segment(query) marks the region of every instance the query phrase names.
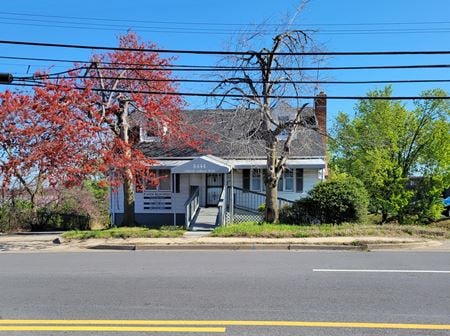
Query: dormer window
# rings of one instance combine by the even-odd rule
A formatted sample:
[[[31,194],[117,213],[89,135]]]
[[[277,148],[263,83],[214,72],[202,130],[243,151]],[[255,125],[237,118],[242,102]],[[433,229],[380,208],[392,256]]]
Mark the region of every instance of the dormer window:
[[[144,127],[140,127],[140,141],[143,142],[157,142],[161,141],[161,135],[163,136],[167,134],[168,128],[167,126],[162,126],[162,131],[160,135],[156,134],[154,130]]]

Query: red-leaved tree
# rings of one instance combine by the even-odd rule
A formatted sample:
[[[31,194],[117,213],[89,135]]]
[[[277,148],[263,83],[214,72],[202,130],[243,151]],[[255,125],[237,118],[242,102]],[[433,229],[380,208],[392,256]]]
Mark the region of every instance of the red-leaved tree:
[[[35,87],[32,92],[6,91],[0,93],[0,150],[1,154],[0,165],[1,185],[4,192],[13,185],[27,195],[31,204],[32,220],[30,224],[33,229],[37,224],[37,198],[45,189],[58,184],[69,186],[81,183],[85,176],[99,170],[98,149],[100,147],[97,138],[100,128],[88,120],[86,112],[93,113],[95,108],[87,98],[92,94],[88,87],[82,91],[74,89],[74,80],[59,80],[58,86],[48,82],[45,87]]]
[[[184,102],[176,93],[177,87],[171,79],[170,63],[173,59],[161,57],[157,52],[148,52],[143,49],[157,49],[154,44],[141,42],[132,32],[120,37],[120,50],[108,53],[94,55],[90,63],[85,66],[77,66],[77,70],[69,71],[63,78],[49,74],[36,74],[35,78],[41,80],[32,93],[12,93],[8,91],[0,95],[1,105],[0,134],[1,154],[5,155],[1,162],[2,182],[5,187],[14,179],[18,180],[29,195],[35,212],[35,198],[46,183],[50,185],[61,182],[66,185],[80,184],[88,175],[100,172],[106,174],[111,186],[116,187],[123,184],[124,196],[124,225],[135,225],[134,196],[134,186],[140,183],[143,176],[148,180],[158,183],[150,169],[157,161],[144,155],[139,148],[139,127],[145,128],[160,140],[154,145],[160,147],[165,145],[172,150],[176,148],[199,148],[201,136],[198,129],[193,130],[184,120],[181,112]]]
[[[113,52],[94,55],[85,79],[81,80],[84,84],[99,90],[94,103],[98,108],[97,114],[92,118],[103,127],[107,151],[104,152],[104,163],[107,168],[110,183],[114,185],[123,184],[124,196],[124,214],[123,225],[135,225],[134,196],[133,185],[140,183],[139,177],[145,176],[149,179],[155,178],[150,169],[156,162],[151,158],[145,156],[138,148],[139,134],[135,130],[141,127],[149,131],[163,143],[171,148],[178,147],[197,147],[200,143],[192,137],[193,132],[190,126],[185,123],[181,112],[184,102],[181,97],[176,95],[177,87],[171,79],[170,65],[173,59],[161,57],[160,53],[144,51],[144,49],[157,49],[155,44],[142,42],[133,32],[119,37],[119,45],[121,49]],[[196,139],[200,138],[196,129]]]

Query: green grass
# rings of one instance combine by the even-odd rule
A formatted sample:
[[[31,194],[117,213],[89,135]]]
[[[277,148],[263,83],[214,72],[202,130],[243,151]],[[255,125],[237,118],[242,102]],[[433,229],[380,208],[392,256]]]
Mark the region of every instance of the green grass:
[[[282,224],[276,224],[248,222],[216,228],[211,235],[217,237],[251,237],[274,238],[295,238],[318,237],[334,237],[357,236],[405,237],[417,237],[433,239],[450,239],[450,220],[437,222],[429,225],[413,225],[383,224],[383,225],[367,223],[362,224],[356,223],[345,223],[338,225],[327,224],[306,226]]]
[[[112,238],[170,238],[181,237],[185,231],[178,227],[171,227],[167,226],[160,229],[151,229],[140,227],[125,227],[106,229],[102,230],[72,231],[68,231],[63,234],[63,238],[68,239],[80,239],[99,238],[101,239]]]

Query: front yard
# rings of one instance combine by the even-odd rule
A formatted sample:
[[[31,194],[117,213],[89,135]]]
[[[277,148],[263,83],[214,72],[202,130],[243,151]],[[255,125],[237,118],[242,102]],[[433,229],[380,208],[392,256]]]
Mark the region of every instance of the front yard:
[[[101,230],[92,230],[80,231],[76,230],[72,231],[68,231],[63,234],[63,238],[68,239],[82,239],[97,238],[101,239],[112,238],[124,238],[122,239],[131,238],[171,238],[182,237],[185,231],[178,227],[171,227],[163,227],[160,229],[150,229],[142,227],[125,227],[113,228]]]
[[[384,224],[382,225],[370,223],[346,223],[338,225],[325,224],[319,225],[302,226],[298,225],[260,223],[251,222],[228,225],[230,226],[216,228],[210,235],[216,237],[249,237],[272,238],[297,238],[320,237],[370,236],[387,237],[417,237],[431,239],[450,239],[450,219],[447,219],[427,225],[412,225]]]

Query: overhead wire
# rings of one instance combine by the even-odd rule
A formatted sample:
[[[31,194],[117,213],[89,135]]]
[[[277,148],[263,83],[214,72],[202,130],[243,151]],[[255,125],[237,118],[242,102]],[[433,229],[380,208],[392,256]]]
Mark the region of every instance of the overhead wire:
[[[226,35],[248,33],[267,35],[272,35],[274,31],[261,29],[257,30],[245,29],[236,30],[211,28],[202,28],[198,27],[194,28],[172,27],[147,27],[134,24],[127,26],[112,24],[100,24],[84,22],[77,22],[53,21],[34,19],[27,19],[26,22],[21,22],[24,19],[14,18],[0,17],[0,24],[13,25],[75,29],[90,30],[115,31],[124,31],[131,28],[136,31],[141,32],[184,34]],[[446,33],[450,32],[450,27],[435,27],[431,28],[405,28],[367,29],[320,29],[322,30],[302,29],[310,34],[329,35],[363,35],[386,34],[417,34]],[[31,23],[33,22],[43,22],[41,23]],[[10,20],[19,22],[10,22]]]
[[[290,99],[314,99],[318,96],[312,95],[313,96],[305,95],[301,96],[295,95],[283,95],[281,96],[277,95],[263,96],[257,95],[245,96],[241,94],[208,93],[186,92],[175,92],[149,91],[141,90],[137,91],[122,89],[113,89],[91,88],[90,90],[98,92],[125,93],[135,94],[137,93],[142,94],[161,95],[184,96],[209,97],[247,98],[268,98],[275,99],[279,98]],[[449,100],[450,96],[393,96],[389,97],[377,96],[327,96],[326,99],[335,100],[421,100],[437,100],[441,99],[445,100]],[[36,85],[23,83],[10,83],[3,85],[22,86],[32,87],[34,86],[47,87],[40,84]],[[85,90],[85,87],[73,87],[74,89]],[[57,87],[59,85],[53,85]]]
[[[379,84],[402,83],[441,83],[450,82],[450,79],[407,79],[403,80],[373,80],[351,81],[318,80],[294,80],[290,81],[286,80],[274,80],[268,81],[256,80],[252,80],[253,83],[260,84],[264,83],[271,84]],[[222,83],[226,82],[231,83],[235,83],[239,80],[227,79],[222,80],[216,79],[217,80],[209,79],[187,79],[179,78],[155,79],[132,77],[123,77],[119,80],[128,81],[151,82],[171,82],[194,83]],[[42,79],[99,79],[112,80],[119,79],[116,77],[102,76],[103,77],[90,75],[82,76],[75,76],[61,77],[53,74],[47,76],[45,75],[41,76]],[[40,78],[35,76],[28,77],[15,77],[15,79],[21,80],[26,79],[31,80]]]
[[[271,52],[243,51],[206,50],[169,49],[147,48],[133,48],[113,47],[94,45],[68,44],[60,43],[53,43],[6,40],[0,40],[0,44],[33,46],[44,47],[68,48],[81,49],[101,50],[122,51],[149,52],[163,53],[182,54],[213,55],[233,55],[238,56],[261,55],[266,55]],[[418,50],[414,51],[410,50],[411,51],[346,51],[324,52],[281,52],[273,53],[273,55],[282,56],[365,56],[369,55],[373,56],[386,55],[394,56],[403,55],[446,55],[450,54],[450,50]]]

